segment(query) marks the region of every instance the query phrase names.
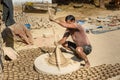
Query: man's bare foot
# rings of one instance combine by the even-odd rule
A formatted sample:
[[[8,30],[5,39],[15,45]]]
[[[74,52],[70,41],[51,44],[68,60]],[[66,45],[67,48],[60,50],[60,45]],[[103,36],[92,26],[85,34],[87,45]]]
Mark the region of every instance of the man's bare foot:
[[[86,68],[89,68],[91,66],[88,64],[79,64],[82,66]]]
[[[90,63],[88,62],[86,62],[85,65],[86,68],[89,68],[90,67]]]

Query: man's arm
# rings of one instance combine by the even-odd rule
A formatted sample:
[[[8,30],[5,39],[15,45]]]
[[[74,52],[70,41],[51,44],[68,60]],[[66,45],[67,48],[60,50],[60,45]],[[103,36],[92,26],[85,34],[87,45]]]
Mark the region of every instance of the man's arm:
[[[70,33],[68,29],[67,28],[63,36],[63,38],[57,43],[61,44],[64,44],[67,38],[69,37]]]
[[[60,25],[65,28],[74,28],[75,29],[76,28],[76,24],[73,23],[69,24],[63,21],[57,20],[52,17],[49,18],[49,19],[54,22]]]
[[[72,23],[70,24],[69,24],[65,22],[57,21],[55,22],[65,28],[74,28],[75,30],[76,26],[76,25]]]

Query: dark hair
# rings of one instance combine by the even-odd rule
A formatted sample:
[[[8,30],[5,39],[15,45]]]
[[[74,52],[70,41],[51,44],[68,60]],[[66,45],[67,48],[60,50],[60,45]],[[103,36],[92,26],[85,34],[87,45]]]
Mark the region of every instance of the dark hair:
[[[71,20],[70,21],[76,20],[74,19],[76,18],[72,15],[68,15],[67,17],[66,15],[65,21]]]

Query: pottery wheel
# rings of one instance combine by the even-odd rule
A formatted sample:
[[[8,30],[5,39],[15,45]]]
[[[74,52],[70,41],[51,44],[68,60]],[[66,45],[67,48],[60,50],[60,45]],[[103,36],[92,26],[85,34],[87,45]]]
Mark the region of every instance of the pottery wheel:
[[[51,53],[49,54],[47,53],[40,56],[36,58],[34,62],[35,68],[37,71],[41,73],[41,72],[49,74],[61,75],[62,74],[72,73],[74,71],[78,70],[80,67],[80,63],[79,59],[77,59],[74,55],[69,53],[61,52],[59,48],[57,46],[56,51],[55,53]]]

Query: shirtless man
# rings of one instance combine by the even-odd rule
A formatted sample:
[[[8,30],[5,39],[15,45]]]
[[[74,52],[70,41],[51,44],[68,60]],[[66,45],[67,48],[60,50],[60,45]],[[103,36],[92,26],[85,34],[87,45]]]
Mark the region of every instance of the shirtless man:
[[[63,37],[58,43],[63,45],[63,47],[64,47],[71,50],[75,51],[78,55],[80,57],[85,61],[85,67],[89,67],[90,65],[90,63],[86,55],[90,53],[92,51],[92,47],[89,40],[88,39],[88,38],[85,32],[84,28],[75,21],[75,17],[72,15],[68,15],[67,17],[66,15],[65,21],[66,22],[64,22],[57,20],[56,20],[51,17],[50,16],[50,20],[60,25],[65,28],[66,28],[66,30]],[[72,38],[74,42],[75,43],[68,41],[65,40],[69,37],[69,36],[70,34]]]

